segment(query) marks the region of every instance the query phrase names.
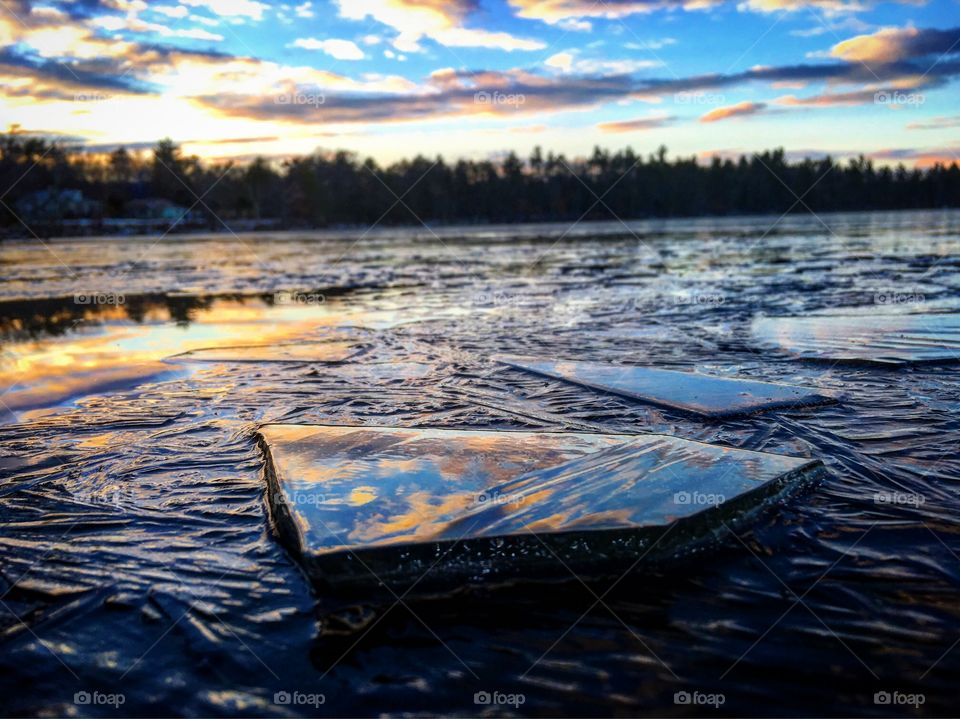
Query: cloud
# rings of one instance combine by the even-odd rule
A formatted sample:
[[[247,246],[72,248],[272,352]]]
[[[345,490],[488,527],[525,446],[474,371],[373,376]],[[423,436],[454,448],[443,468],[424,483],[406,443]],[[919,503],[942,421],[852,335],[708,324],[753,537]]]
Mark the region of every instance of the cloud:
[[[647,41],[635,42],[630,42],[624,43],[624,47],[634,50],[654,51],[678,43],[675,38],[666,37],[660,39]]]
[[[0,49],[0,76],[4,76],[6,81],[0,92],[7,96],[11,95],[50,99],[74,99],[77,94],[101,93],[106,94],[125,93],[136,94],[148,92],[149,88],[135,78],[117,71],[109,64],[78,62],[68,66],[57,61],[26,55],[9,48]]]
[[[543,62],[545,66],[565,73],[586,74],[631,74],[640,70],[660,66],[664,63],[657,60],[642,59],[602,60],[583,58],[578,58],[579,50],[574,49],[567,51],[556,53]]]
[[[477,6],[470,0],[336,0],[341,17],[354,20],[362,20],[369,16],[379,22],[395,29],[399,34],[393,41],[394,48],[402,52],[418,52],[423,49],[419,42],[426,37],[446,47],[477,47],[509,51],[520,50],[540,50],[547,46],[539,40],[519,38],[505,32],[497,32],[463,27],[464,20]]]
[[[618,133],[649,130],[664,127],[673,124],[677,118],[670,115],[654,115],[652,116],[642,117],[630,120],[599,123],[596,127],[604,132],[614,133]]]
[[[491,32],[484,30],[455,27],[430,33],[429,36],[440,44],[449,47],[478,47],[508,51],[520,50],[525,51],[539,50],[547,47],[545,43],[537,40],[518,38],[505,32]]]
[[[363,51],[352,41],[340,39],[333,39],[319,40],[312,38],[302,38],[294,41],[290,46],[310,50],[319,50],[339,60],[361,60],[365,58]]]
[[[918,168],[931,167],[937,164],[948,165],[955,163],[960,163],[960,145],[929,148],[902,148],[878,150],[867,154],[868,158],[884,161],[890,161],[907,162]]]
[[[817,16],[816,18],[820,23],[810,28],[801,30],[793,30],[788,33],[796,37],[817,37],[828,33],[836,35],[841,32],[846,32],[850,31],[863,33],[871,29],[870,25],[856,17],[850,16],[828,22]]]
[[[869,104],[875,102],[876,92],[873,88],[840,93],[824,93],[808,97],[801,98],[791,95],[787,95],[774,100],[775,104],[790,106],[847,106]]]
[[[137,33],[153,33],[162,37],[191,39],[213,41],[222,41],[225,37],[200,28],[190,28],[172,29],[162,24],[147,22],[132,16],[123,17],[113,16],[104,16],[91,21],[95,26],[113,32],[124,30]]]
[[[701,116],[700,121],[705,123],[709,123],[736,117],[740,117],[758,114],[766,109],[767,104],[760,102],[749,102],[745,101],[729,106],[716,108],[708,112]]]
[[[510,118],[539,113],[588,108],[602,103],[631,97],[633,82],[628,76],[548,78],[521,70],[501,71],[463,71],[447,69],[434,72],[423,84],[402,92],[378,91],[324,92],[323,102],[279,103],[272,97],[225,92],[213,93],[195,99],[206,106],[228,116],[246,117],[262,120],[280,120],[308,123],[358,123],[397,122],[466,116]],[[308,89],[294,86],[293,91],[309,97]]]
[[[943,33],[911,28],[894,62],[872,63],[870,68],[843,56],[808,63],[750,68],[741,72],[643,77],[636,72],[653,64],[648,60],[593,58],[594,48],[553,53],[541,69],[465,70],[463,62],[448,59],[453,68],[418,78],[387,74],[343,74],[220,52],[187,50],[170,45],[112,37],[103,32],[103,16],[142,28],[135,12],[151,18],[137,1],[110,0],[124,15],[103,15],[102,6],[91,2],[31,9],[23,1],[5,0],[25,13],[23,25],[0,11],[0,39],[8,47],[0,53],[0,93],[11,121],[37,127],[35,109],[67,119],[70,130],[101,141],[129,136],[125,128],[111,126],[108,110],[143,117],[161,106],[192,113],[176,115],[197,136],[210,127],[210,136],[236,137],[285,132],[299,126],[429,121],[445,118],[496,118],[503,128],[548,113],[568,112],[686,93],[722,92],[733,103],[740,98],[724,88],[827,84],[829,90],[807,97],[788,95],[768,102],[746,102],[717,109],[702,118],[703,122],[760,113],[785,112],[787,108],[867,103],[875,89],[941,87],[960,74],[960,58],[950,55],[935,64],[925,53],[943,41]],[[457,32],[475,33],[461,24],[476,7],[471,1],[443,2],[428,0],[417,7],[444,19],[415,39],[438,36],[457,43]],[[362,56],[366,49],[358,37],[358,42],[301,38],[296,45],[346,57]],[[648,116],[597,125],[602,132],[629,132],[664,127],[676,120],[671,116]],[[78,93],[113,97],[109,106],[92,102],[49,108],[51,103],[74,101]],[[383,0],[372,5],[406,8],[411,0]],[[210,126],[193,130],[198,117]],[[361,11],[371,0],[356,0]]]
[[[707,11],[726,5],[735,5],[739,11],[767,14],[782,12],[798,12],[812,9],[819,10],[829,18],[866,11],[872,4],[871,0],[541,0],[508,0],[518,17],[537,20],[568,30],[590,30],[592,19],[620,20],[632,15],[681,10],[686,11]],[[893,0],[903,4],[922,4],[922,0]],[[821,34],[816,29],[808,34]],[[844,26],[837,24],[836,29]]]
[[[156,5],[149,8],[152,12],[158,13],[168,17],[180,19],[187,17],[189,13],[189,11],[185,5],[169,6]]]
[[[571,72],[573,68],[574,56],[573,52],[560,52],[553,55],[543,62],[546,66],[566,72]]]
[[[825,82],[835,86],[855,86],[859,92],[874,91],[878,77],[888,88],[920,77],[926,68],[907,61],[876,66],[870,70],[860,64],[836,61],[827,63],[758,67],[732,74],[708,74],[685,77],[636,78],[628,74],[574,74],[544,75],[529,71],[515,70],[501,72],[452,70],[437,71],[421,83],[413,83],[397,92],[371,86],[347,89],[348,94],[341,93],[341,86],[324,87],[325,102],[320,106],[290,104],[278,106],[271,95],[264,96],[222,88],[222,92],[197,93],[197,101],[217,111],[232,116],[306,123],[355,123],[400,122],[472,115],[511,116],[584,109],[608,103],[707,91],[750,84]],[[751,114],[776,112],[765,103],[745,102],[708,113],[701,119],[706,122]],[[945,60],[934,67],[923,81],[926,87],[935,87],[960,74],[960,63]],[[838,103],[864,99],[866,95],[836,93],[818,98],[784,99],[777,103],[782,106]],[[523,102],[478,104],[474,97],[477,92],[493,95],[523,97]],[[288,87],[295,91],[305,86],[299,77]]]
[[[518,17],[539,20],[551,25],[557,25],[567,30],[590,30],[590,23],[584,19],[619,19],[633,15],[680,8],[687,10],[702,10],[721,4],[726,0],[602,0],[598,2],[594,0],[509,0],[510,5],[515,8]]]
[[[945,129],[960,128],[960,114],[953,116],[945,116],[935,117],[925,121],[913,122],[906,125],[907,129],[915,130],[919,129],[923,130],[930,129]]]
[[[739,4],[737,8],[763,13],[771,13],[783,11],[794,12],[811,8],[819,9],[830,15],[859,12],[867,9],[867,4],[858,0],[746,0]],[[912,0],[901,0],[909,3]]]
[[[261,20],[265,11],[269,9],[269,5],[253,0],[181,0],[182,4],[190,7],[203,8],[215,15],[228,18],[246,18],[257,21]]]
[[[181,29],[173,31],[170,36],[190,39],[214,41],[221,41],[225,38],[221,35],[204,30],[200,28],[190,28],[188,29]],[[160,33],[166,35],[165,31]]]
[[[903,28],[887,27],[870,34],[859,35],[836,44],[831,48],[830,55],[848,62],[873,63],[892,63],[902,60],[949,54],[960,54],[960,27],[942,30],[932,28],[920,29],[911,27]]]

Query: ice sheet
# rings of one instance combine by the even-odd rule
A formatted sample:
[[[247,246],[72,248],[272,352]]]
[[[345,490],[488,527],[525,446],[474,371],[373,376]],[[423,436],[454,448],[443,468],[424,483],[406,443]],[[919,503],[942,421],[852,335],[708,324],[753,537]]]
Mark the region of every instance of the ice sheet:
[[[836,399],[828,393],[802,387],[737,378],[725,378],[690,372],[682,372],[646,367],[575,361],[545,361],[529,358],[498,356],[498,360],[512,367],[657,405],[713,418],[723,418],[763,411],[826,403]]]
[[[862,362],[893,365],[927,362],[948,362],[960,360],[960,314],[950,313],[911,314],[903,313],[877,315],[866,313],[855,315],[823,315],[803,317],[764,317],[755,319],[752,325],[752,334],[761,347],[784,350],[801,358],[849,362]]]
[[[270,500],[279,533],[317,584],[334,587],[397,581],[414,582],[435,565],[431,581],[514,577],[565,571],[557,559],[586,573],[605,564],[630,563],[672,525],[681,526],[650,557],[675,556],[694,549],[724,529],[724,522],[737,522],[771,493],[808,474],[819,464],[813,460],[720,447],[667,436],[475,431],[303,425],[265,425],[260,431],[266,453]]]

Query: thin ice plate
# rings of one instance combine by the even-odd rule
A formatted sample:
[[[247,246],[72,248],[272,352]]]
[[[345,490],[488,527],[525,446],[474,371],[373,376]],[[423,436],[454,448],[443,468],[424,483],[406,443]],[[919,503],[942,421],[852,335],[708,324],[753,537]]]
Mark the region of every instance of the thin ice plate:
[[[498,357],[499,361],[515,368],[660,406],[711,418],[727,418],[775,409],[783,409],[834,402],[835,398],[828,393],[803,387],[744,379],[719,377],[690,372],[681,372],[647,367],[576,361],[542,361],[530,358],[510,357]]]
[[[764,317],[755,319],[752,325],[752,333],[755,340],[761,347],[783,350],[803,359],[828,360],[838,362],[862,362],[887,365],[902,365],[927,362],[952,362],[960,360],[960,314],[950,313],[863,315],[822,315],[803,317]]]
[[[729,526],[747,520],[764,500],[814,472],[818,461],[714,446],[660,435],[622,435],[289,425],[267,425],[261,428],[271,509],[280,536],[317,585],[341,589],[385,583],[423,586],[567,573],[563,564],[585,573],[631,562],[647,551],[651,560],[680,556],[713,541]]]

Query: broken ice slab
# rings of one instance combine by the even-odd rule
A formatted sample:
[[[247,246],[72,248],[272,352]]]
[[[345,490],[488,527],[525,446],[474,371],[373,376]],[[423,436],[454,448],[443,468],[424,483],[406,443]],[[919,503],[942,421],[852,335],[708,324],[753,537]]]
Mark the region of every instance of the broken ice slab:
[[[753,338],[763,347],[784,350],[803,359],[829,360],[836,362],[861,362],[890,365],[900,365],[925,362],[947,362],[960,360],[960,314],[950,313],[876,315],[866,312],[858,315],[822,315],[802,317],[765,317],[755,319],[752,325]]]
[[[497,357],[498,361],[515,368],[660,406],[712,418],[728,418],[762,411],[820,404],[835,401],[834,397],[827,393],[802,387],[743,379],[718,377],[696,373],[665,370],[647,367],[576,361],[540,361],[532,358],[510,357]]]
[[[342,362],[357,356],[363,349],[354,343],[331,341],[281,344],[214,347],[194,350],[168,357],[166,361],[237,362],[280,362],[301,363],[310,362],[333,363]]]
[[[384,582],[400,594],[415,585],[418,590],[537,576],[569,579],[569,569],[585,575],[626,569],[642,558],[653,563],[687,556],[716,542],[728,528],[746,524],[767,502],[816,474],[819,461],[722,447],[665,436],[475,431],[277,424],[261,427],[270,505],[279,535],[314,582],[326,590],[371,589]]]

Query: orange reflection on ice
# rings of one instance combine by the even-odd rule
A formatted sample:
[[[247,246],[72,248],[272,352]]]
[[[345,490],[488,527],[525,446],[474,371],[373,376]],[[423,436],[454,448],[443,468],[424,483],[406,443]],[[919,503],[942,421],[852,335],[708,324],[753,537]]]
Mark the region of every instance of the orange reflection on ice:
[[[0,385],[0,402],[11,412],[49,407],[93,393],[132,387],[145,381],[173,376],[184,369],[161,361],[171,355],[196,349],[246,345],[276,345],[304,338],[315,338],[318,331],[342,323],[343,317],[323,306],[270,306],[261,301],[215,300],[205,306],[189,309],[187,322],[175,316],[172,307],[156,304],[146,307],[119,305],[100,307],[77,314],[71,310],[62,335],[5,343],[0,360],[3,381]],[[12,319],[5,325],[15,337],[24,323],[22,319]]]

